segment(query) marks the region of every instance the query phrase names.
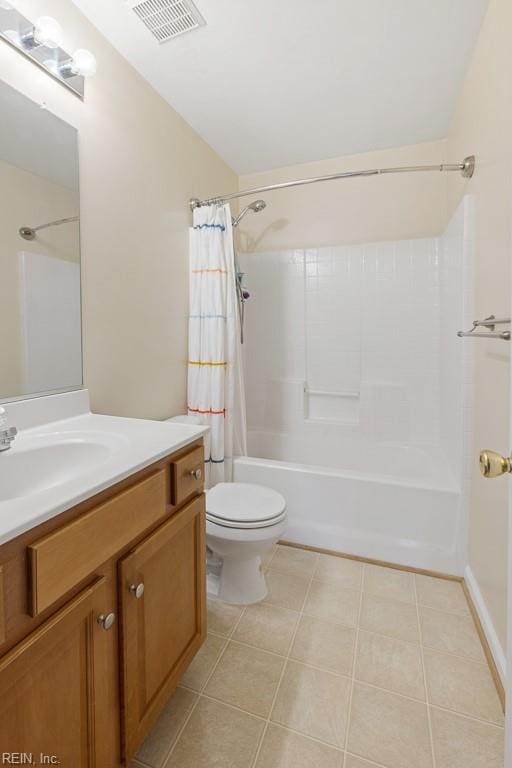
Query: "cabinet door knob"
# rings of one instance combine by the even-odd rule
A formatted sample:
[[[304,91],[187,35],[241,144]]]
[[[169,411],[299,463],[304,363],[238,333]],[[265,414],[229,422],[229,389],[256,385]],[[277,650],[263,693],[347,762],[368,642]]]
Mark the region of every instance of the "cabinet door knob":
[[[143,595],[145,590],[145,587],[143,582],[141,582],[137,584],[131,584],[129,587],[129,591],[136,599],[140,599]]]
[[[114,624],[116,620],[115,613],[111,612],[106,614],[102,614],[97,617],[97,623],[105,630],[111,629]]]
[[[202,477],[202,470],[199,468],[197,468],[190,471],[190,475],[196,480],[200,480]]]

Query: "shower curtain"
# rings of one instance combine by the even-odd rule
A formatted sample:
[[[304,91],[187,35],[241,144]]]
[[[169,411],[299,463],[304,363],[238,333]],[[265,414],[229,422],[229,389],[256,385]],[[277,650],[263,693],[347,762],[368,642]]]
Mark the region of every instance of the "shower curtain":
[[[239,321],[237,299],[233,235],[230,205],[198,207],[194,210],[193,225],[190,231],[190,290],[188,385],[188,413],[198,415],[211,429],[205,457],[206,484],[209,488],[222,481],[231,481],[233,474],[233,456],[247,454],[246,442],[247,438]]]

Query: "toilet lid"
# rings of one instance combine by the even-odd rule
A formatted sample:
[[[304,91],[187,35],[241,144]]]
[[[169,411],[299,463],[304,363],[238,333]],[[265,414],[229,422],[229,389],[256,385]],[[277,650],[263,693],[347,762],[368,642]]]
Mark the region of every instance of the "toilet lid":
[[[207,518],[213,522],[230,527],[254,527],[267,526],[279,522],[286,514],[286,502],[281,494],[265,486],[245,483],[220,483],[206,492],[206,510]]]

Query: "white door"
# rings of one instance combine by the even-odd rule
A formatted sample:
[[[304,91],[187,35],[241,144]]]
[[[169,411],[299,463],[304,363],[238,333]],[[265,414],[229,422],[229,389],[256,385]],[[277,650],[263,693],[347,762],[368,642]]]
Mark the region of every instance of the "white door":
[[[508,500],[509,513],[508,538],[508,567],[507,590],[507,655],[505,696],[506,694],[505,743],[505,768],[512,768],[512,676],[510,672],[512,668],[512,479],[509,479]],[[480,453],[480,465],[482,473],[488,478],[495,478],[501,475],[512,472],[512,459],[489,450]],[[512,408],[509,440],[512,447]],[[510,386],[510,399],[512,404],[512,380]]]
[[[511,672],[512,668],[512,479],[509,479],[509,521],[508,544],[508,576],[507,591],[508,599],[507,622],[507,662],[506,711],[505,734],[505,768],[512,768],[512,676]],[[511,425],[510,435],[512,447],[512,423]],[[511,404],[512,402],[512,380],[511,382]]]

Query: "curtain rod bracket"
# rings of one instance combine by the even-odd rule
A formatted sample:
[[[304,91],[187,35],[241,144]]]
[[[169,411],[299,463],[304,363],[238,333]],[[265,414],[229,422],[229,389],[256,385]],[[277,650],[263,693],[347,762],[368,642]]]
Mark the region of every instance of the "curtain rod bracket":
[[[473,155],[465,157],[462,166],[461,173],[463,178],[472,178],[475,168],[475,156]]]

